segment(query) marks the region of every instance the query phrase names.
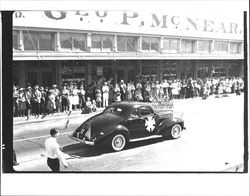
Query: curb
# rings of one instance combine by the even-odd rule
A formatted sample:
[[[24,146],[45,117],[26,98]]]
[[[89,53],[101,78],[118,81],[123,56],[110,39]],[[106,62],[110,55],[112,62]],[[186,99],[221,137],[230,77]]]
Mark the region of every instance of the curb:
[[[44,122],[49,121],[58,120],[68,118],[72,118],[86,115],[84,114],[81,114],[81,111],[73,111],[68,117],[68,115],[64,113],[60,113],[55,115],[55,114],[52,116],[47,116],[43,118],[35,119],[33,119],[33,116],[30,120],[26,121],[26,117],[23,119],[14,119],[13,121],[13,125],[17,125],[28,124]],[[97,112],[93,113],[96,114],[100,113],[103,109],[102,107],[101,109],[97,109]],[[90,114],[85,114],[87,115],[89,115]]]

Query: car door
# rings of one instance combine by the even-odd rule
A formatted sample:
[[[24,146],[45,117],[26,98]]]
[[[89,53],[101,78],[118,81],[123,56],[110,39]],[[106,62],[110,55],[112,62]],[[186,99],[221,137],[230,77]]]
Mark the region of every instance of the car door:
[[[141,106],[137,108],[134,108],[133,110],[130,118],[127,122],[127,127],[129,130],[130,134],[130,138],[132,139],[146,137],[152,135],[156,133],[156,131],[155,127],[157,127],[158,120],[157,116],[151,108],[147,106]]]
[[[131,114],[131,115],[127,121],[126,121],[125,125],[129,131],[130,137],[132,139],[134,139],[140,137],[140,132],[139,134],[141,123],[141,119],[139,113],[139,108],[133,108]]]
[[[157,116],[152,109],[148,106],[141,106],[139,109],[140,123],[138,132],[140,132],[140,137],[144,137],[148,136],[153,135],[156,133],[156,128],[158,123],[158,119]]]

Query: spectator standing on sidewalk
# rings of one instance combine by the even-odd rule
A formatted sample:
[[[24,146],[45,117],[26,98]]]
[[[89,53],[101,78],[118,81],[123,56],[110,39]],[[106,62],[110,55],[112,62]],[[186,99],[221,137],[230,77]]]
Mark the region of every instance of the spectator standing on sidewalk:
[[[20,88],[19,91],[18,104],[19,102],[19,116],[25,116],[25,112],[27,108],[26,96],[25,95],[24,88]]]
[[[19,93],[16,87],[17,86],[13,86],[13,117],[17,117],[19,112],[18,111],[18,101]]]
[[[126,93],[127,87],[125,83],[124,84],[124,80],[121,80],[120,85],[121,99],[123,102],[126,98]]]
[[[42,94],[41,93],[39,90],[39,89],[38,85],[35,85],[34,90],[34,92],[32,94],[32,99],[34,103],[33,106],[34,104],[34,108],[35,118],[38,118],[40,114],[40,107]]]
[[[46,114],[46,97],[47,95],[43,87],[40,87],[41,97],[41,103],[40,107],[41,105],[41,111],[40,109],[41,114],[45,116]]]
[[[54,93],[55,99],[55,105],[56,103],[55,107],[56,105],[55,110],[56,112],[60,112],[60,105],[59,107],[60,103],[60,93],[59,89],[58,89],[56,84],[55,84],[51,87],[53,87],[52,90],[53,95]]]
[[[32,106],[32,102],[31,104],[32,98],[32,89],[29,85],[29,87],[27,87],[27,89],[25,93],[26,102],[27,106],[26,108],[27,114],[27,120],[29,120],[31,114]]]
[[[56,107],[55,98],[55,96],[52,90],[49,91],[47,106],[48,112],[50,115],[52,113],[53,116],[54,112],[54,111]]]
[[[98,89],[96,91],[96,102],[97,108],[100,108],[102,104],[102,96],[101,91],[102,90]]]
[[[62,97],[62,109],[63,113],[65,111],[67,113],[69,109],[69,91],[66,86],[67,85],[64,85],[61,93]]]
[[[78,93],[79,99],[79,108],[82,110],[85,106],[85,91],[83,85],[81,85]]]
[[[107,107],[108,105],[109,92],[109,88],[106,81],[105,83],[104,81],[104,85],[102,86],[103,98],[103,107]]]
[[[135,88],[132,82],[130,81],[127,86],[127,98],[130,102],[133,98],[133,92],[135,89]]]
[[[114,101],[116,102],[121,101],[121,97],[120,88],[117,82],[115,85],[114,92],[115,96]]]
[[[52,171],[53,172],[55,173],[60,172],[60,161],[61,161],[66,169],[68,166],[68,164],[65,159],[64,156],[63,152],[60,149],[60,147],[58,143],[57,144],[57,139],[59,135],[59,130],[56,128],[54,128],[50,130],[50,133],[51,137],[45,141],[45,145],[47,156],[47,164]]]

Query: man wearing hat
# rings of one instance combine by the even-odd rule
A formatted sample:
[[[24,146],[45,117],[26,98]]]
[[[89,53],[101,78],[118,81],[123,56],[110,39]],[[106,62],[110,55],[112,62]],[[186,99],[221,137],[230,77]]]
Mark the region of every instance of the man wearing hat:
[[[57,142],[57,138],[59,135],[59,131],[57,128],[52,128],[50,131],[50,135],[52,136],[45,141],[45,145],[47,156],[47,164],[52,171],[53,172],[55,173],[60,172],[60,161],[61,161],[66,169],[68,166],[68,164],[65,159],[64,156],[63,152],[60,149],[60,147],[58,143]]]

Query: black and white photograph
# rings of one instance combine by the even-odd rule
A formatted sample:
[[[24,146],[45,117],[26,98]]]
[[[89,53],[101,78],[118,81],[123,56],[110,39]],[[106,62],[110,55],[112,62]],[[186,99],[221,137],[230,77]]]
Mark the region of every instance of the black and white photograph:
[[[7,65],[2,72],[3,81],[9,81],[4,87],[12,97],[2,103],[3,127],[2,149],[3,155],[2,160],[3,172],[18,175],[40,174],[49,178],[60,175],[61,180],[78,174],[77,180],[90,176],[99,175],[99,178],[105,181],[104,175],[114,175],[110,180],[127,175],[134,179],[141,175],[165,175],[190,175],[194,174],[219,176],[244,175],[248,173],[248,69],[247,26],[248,12],[239,9],[232,13],[230,8],[211,11],[186,9],[170,9],[166,6],[159,9],[139,8],[121,9],[93,8],[89,10],[80,5],[78,9],[42,9],[36,10],[16,9],[2,14],[1,19],[8,15],[11,22],[8,38],[11,50],[9,69],[5,72]],[[13,119],[4,120],[7,116]],[[2,50],[6,49],[3,43]],[[77,186],[73,183],[68,186]]]
[[[244,58],[243,13],[235,13],[232,18],[206,17],[190,13],[183,15],[167,12],[123,11],[90,11],[16,11],[13,15],[13,145],[18,160],[13,162],[15,171],[55,171],[45,160],[57,162],[57,171],[155,171],[168,172],[175,171],[244,172]],[[55,129],[56,136],[50,133]],[[53,143],[45,145],[48,141]]]

